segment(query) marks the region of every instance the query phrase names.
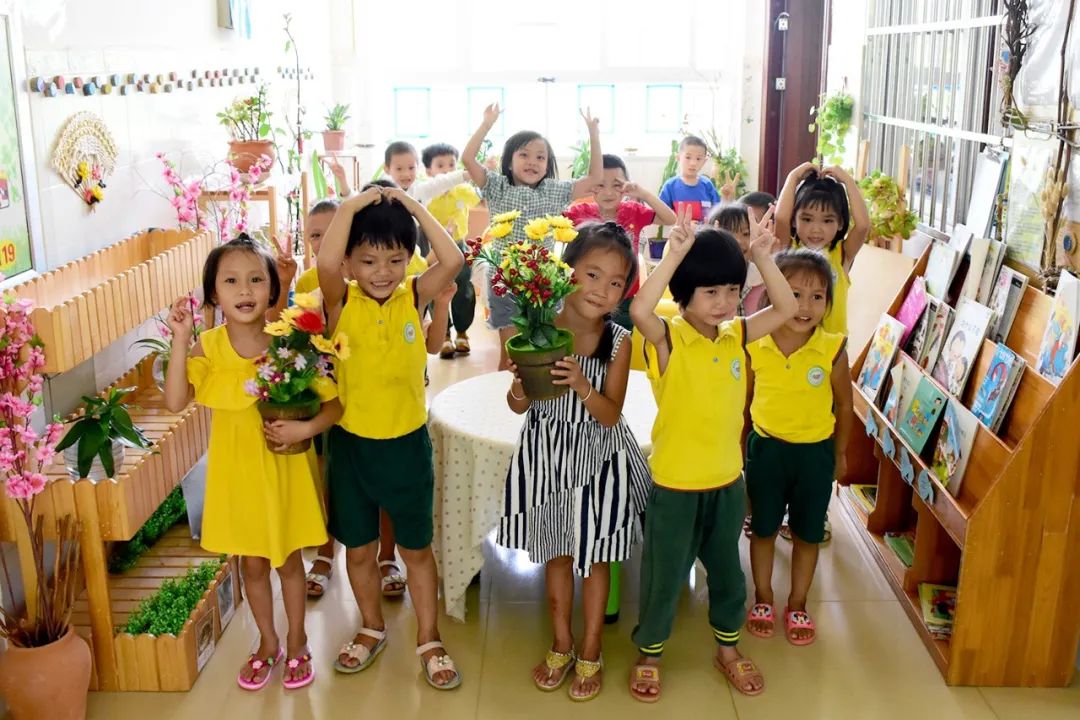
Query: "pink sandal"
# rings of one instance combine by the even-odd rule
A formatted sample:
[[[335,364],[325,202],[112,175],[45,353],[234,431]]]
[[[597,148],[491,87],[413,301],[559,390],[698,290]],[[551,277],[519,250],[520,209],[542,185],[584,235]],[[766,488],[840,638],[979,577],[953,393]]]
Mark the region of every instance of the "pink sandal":
[[[302,688],[312,683],[314,679],[315,673],[310,651],[295,657],[286,659],[286,668],[294,672],[302,663],[309,663],[309,667],[308,672],[299,678],[287,679],[287,673],[283,673],[283,684],[284,688],[289,690]]]
[[[803,646],[811,644],[814,640],[816,636],[816,630],[814,622],[808,613],[802,610],[791,610],[785,607],[785,631],[789,642],[794,645],[799,646]],[[793,632],[797,630],[809,630],[811,634],[805,637],[794,637]]]
[[[748,611],[746,625],[749,632],[756,637],[765,639],[772,637],[774,633],[775,617],[774,609],[772,605],[767,603],[757,603]],[[755,629],[751,622],[769,623],[768,630]]]
[[[263,678],[260,682],[254,682],[244,677],[246,671],[242,671],[237,677],[237,681],[240,687],[246,690],[253,691],[257,691],[262,689],[269,683],[273,670],[273,666],[282,660],[284,653],[283,649],[279,647],[275,655],[272,657],[258,658],[253,652],[249,657],[247,661],[247,667],[251,670],[253,675],[257,674],[263,668],[269,666],[270,670]]]

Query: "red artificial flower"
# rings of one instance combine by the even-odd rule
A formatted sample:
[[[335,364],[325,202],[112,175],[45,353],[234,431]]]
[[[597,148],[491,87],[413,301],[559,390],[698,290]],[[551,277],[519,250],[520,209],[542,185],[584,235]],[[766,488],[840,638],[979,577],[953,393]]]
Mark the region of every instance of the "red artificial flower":
[[[321,334],[325,327],[324,321],[322,315],[315,311],[308,310],[303,312],[296,317],[295,322],[295,327],[304,332],[310,334]]]

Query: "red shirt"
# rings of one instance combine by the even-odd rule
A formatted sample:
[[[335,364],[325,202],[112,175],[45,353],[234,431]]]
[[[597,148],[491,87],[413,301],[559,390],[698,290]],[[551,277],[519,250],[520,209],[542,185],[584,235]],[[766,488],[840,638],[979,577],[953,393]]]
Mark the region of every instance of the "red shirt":
[[[639,255],[640,234],[643,229],[655,221],[655,212],[647,206],[638,202],[625,200],[620,202],[617,209],[615,222],[626,230],[630,237],[635,256]],[[597,203],[579,203],[568,207],[563,214],[577,226],[585,222],[595,221],[604,222]],[[631,288],[628,297],[635,295],[640,286],[640,274]]]

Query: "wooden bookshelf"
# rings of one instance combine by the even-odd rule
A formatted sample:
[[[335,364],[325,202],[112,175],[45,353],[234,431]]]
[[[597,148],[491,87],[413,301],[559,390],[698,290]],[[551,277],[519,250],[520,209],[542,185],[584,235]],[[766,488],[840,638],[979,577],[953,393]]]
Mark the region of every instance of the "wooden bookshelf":
[[[855,383],[869,350],[863,345],[852,366],[856,431],[847,451],[849,472],[840,484],[877,482],[877,501],[873,511],[866,513],[848,488],[841,491],[841,502],[949,685],[1062,687],[1071,683],[1080,635],[1080,617],[1074,612],[1080,595],[1080,565],[1075,556],[1080,544],[1080,457],[1075,444],[1076,430],[1080,425],[1080,363],[1075,362],[1058,387],[1032,370],[1051,307],[1051,299],[1036,287],[1028,286],[1005,344],[1029,363],[998,435],[980,423],[958,496],[954,498]],[[952,637],[945,640],[932,638],[923,621],[917,590],[920,583],[937,583],[957,586],[957,603]],[[915,549],[912,567],[906,568],[884,542],[884,533],[915,529]],[[983,342],[961,401],[969,409],[994,352],[994,342]],[[924,273],[928,259],[924,254],[886,310],[895,317],[914,278]],[[928,503],[915,488],[921,470],[929,471],[933,493]],[[907,454],[913,471],[907,480],[901,472]],[[868,416],[877,430],[871,438],[866,431]],[[923,453],[931,454],[932,441]]]

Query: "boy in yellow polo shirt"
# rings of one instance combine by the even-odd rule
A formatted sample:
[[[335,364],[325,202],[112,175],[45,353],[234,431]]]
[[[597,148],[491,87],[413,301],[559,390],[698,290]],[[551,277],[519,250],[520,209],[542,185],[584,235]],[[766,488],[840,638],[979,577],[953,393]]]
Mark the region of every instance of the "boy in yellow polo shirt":
[[[746,483],[752,509],[751,564],[755,585],[755,603],[747,615],[748,631],[759,637],[772,637],[775,621],[772,576],[775,539],[787,509],[793,544],[791,564],[791,590],[784,613],[785,635],[793,645],[808,645],[815,639],[815,626],[806,609],[807,594],[813,579],[834,477],[843,476],[846,465],[844,454],[852,425],[852,394],[845,335],[824,331],[822,323],[833,297],[834,273],[826,256],[806,249],[782,252],[775,262],[789,283],[798,302],[798,312],[786,324],[748,346],[754,380],[751,414],[752,426],[747,438]]]
[[[677,601],[696,557],[701,560],[708,574],[710,624],[718,647],[714,662],[738,691],[754,696],[764,689],[764,679],[753,663],[736,650],[745,609],[745,579],[741,568],[738,544],[746,506],[740,445],[746,398],[746,345],[784,325],[798,309],[792,292],[770,255],[773,238],[766,228],[772,212],[751,225],[750,255],[762,274],[773,305],[749,317],[735,317],[748,265],[734,236],[715,227],[690,228],[690,213],[683,208],[668,243],[669,252],[641,288],[631,305],[631,317],[645,338],[648,370],[659,408],[652,432],[653,449],[649,460],[655,484],[647,506],[641,576],[640,616],[632,637],[641,654],[630,676],[630,692],[638,701],[655,702],[660,696],[659,664],[664,645],[671,632]],[[653,313],[667,284],[681,312],[668,324]]]
[[[431,548],[434,475],[431,443],[427,432],[424,374],[427,359],[420,312],[451,284],[465,260],[447,233],[422,205],[399,188],[370,184],[359,194],[344,201],[331,222],[318,256],[318,274],[331,334],[340,331],[348,337],[350,352],[335,367],[345,413],[328,437],[329,532],[346,546],[347,572],[365,625],[344,645],[334,664],[338,672],[355,673],[368,668],[386,644],[377,563],[380,506],[389,514],[408,573],[412,600],[418,621],[417,652],[428,683],[439,690],[459,687],[462,678],[440,640],[437,622],[437,571]],[[429,239],[437,261],[417,277],[405,277],[408,260],[415,250],[417,221]],[[347,284],[342,273],[342,263],[350,280]]]

